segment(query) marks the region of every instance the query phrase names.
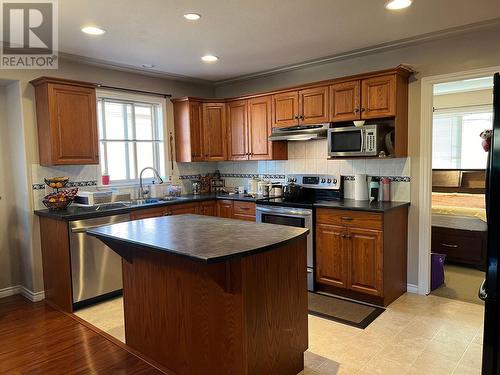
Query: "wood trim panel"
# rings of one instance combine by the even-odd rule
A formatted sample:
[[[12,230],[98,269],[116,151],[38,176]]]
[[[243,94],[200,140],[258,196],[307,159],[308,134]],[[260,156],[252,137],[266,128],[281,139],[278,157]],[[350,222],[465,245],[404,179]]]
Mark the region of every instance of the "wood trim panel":
[[[63,311],[70,313],[73,311],[72,282],[71,275],[71,264],[69,242],[69,230],[67,222],[44,217],[40,217],[40,229],[43,271],[45,295],[46,300],[59,308]]]
[[[383,263],[384,271],[383,275],[384,285],[384,305],[387,306],[398,298],[407,291],[407,275],[408,219],[408,207],[401,207],[384,213],[383,259]]]

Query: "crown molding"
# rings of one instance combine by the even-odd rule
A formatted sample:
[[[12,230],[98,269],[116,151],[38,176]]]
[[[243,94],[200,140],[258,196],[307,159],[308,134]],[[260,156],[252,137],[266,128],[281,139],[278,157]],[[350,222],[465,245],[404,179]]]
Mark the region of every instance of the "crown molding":
[[[131,73],[160,78],[191,83],[208,85],[213,86],[215,82],[199,78],[179,74],[169,73],[151,69],[147,69],[129,65],[128,64],[109,62],[110,61],[61,52],[58,53],[60,60],[73,62],[115,70]]]
[[[500,25],[500,18],[496,18],[489,20],[480,22],[456,27],[419,35],[417,36],[380,44],[364,48],[353,50],[316,59],[307,60],[303,62],[282,66],[245,75],[237,76],[232,78],[214,81],[210,81],[217,87],[222,85],[246,81],[252,79],[264,77],[309,67],[317,66],[329,63],[382,52],[394,50],[411,46],[419,45],[424,43],[448,38],[474,31],[491,28]]]

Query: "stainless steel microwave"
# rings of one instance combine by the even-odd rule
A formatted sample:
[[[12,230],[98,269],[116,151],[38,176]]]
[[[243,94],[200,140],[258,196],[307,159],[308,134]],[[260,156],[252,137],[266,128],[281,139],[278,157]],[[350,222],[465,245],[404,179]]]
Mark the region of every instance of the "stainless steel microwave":
[[[378,156],[382,151],[387,153],[386,140],[386,135],[391,132],[391,128],[385,124],[374,124],[358,127],[352,126],[348,127],[332,128],[328,129],[328,156],[333,157],[358,156]]]

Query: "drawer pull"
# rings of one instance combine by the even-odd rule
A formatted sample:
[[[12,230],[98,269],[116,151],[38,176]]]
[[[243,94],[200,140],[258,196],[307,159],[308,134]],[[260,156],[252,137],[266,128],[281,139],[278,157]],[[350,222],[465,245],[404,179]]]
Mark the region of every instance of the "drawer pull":
[[[238,207],[240,210],[244,210],[247,211],[251,208],[247,207],[240,207],[242,206]]]
[[[441,245],[445,247],[454,248],[458,248],[458,245],[454,244],[452,244],[442,243]]]
[[[353,220],[353,218],[348,216],[342,216],[341,219],[344,220],[349,221]]]

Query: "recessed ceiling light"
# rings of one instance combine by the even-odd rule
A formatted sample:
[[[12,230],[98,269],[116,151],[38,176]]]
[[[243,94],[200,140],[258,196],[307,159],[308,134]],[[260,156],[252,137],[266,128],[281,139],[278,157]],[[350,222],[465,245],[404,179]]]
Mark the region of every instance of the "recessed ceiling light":
[[[218,60],[219,58],[217,56],[211,55],[204,55],[206,56],[202,56],[201,59],[205,62],[214,62]]]
[[[101,35],[105,33],[106,32],[102,29],[98,27],[92,26],[86,26],[88,27],[84,27],[80,30],[83,32],[90,35]]]
[[[391,0],[386,3],[386,8],[391,10],[395,10],[402,9],[409,7],[412,4],[413,0]]]
[[[190,21],[195,21],[200,19],[201,17],[201,15],[197,13],[186,13],[188,14],[184,14],[184,18]]]
[[[149,68],[147,69],[153,68],[157,65],[151,64],[142,64],[143,69],[144,68]]]

